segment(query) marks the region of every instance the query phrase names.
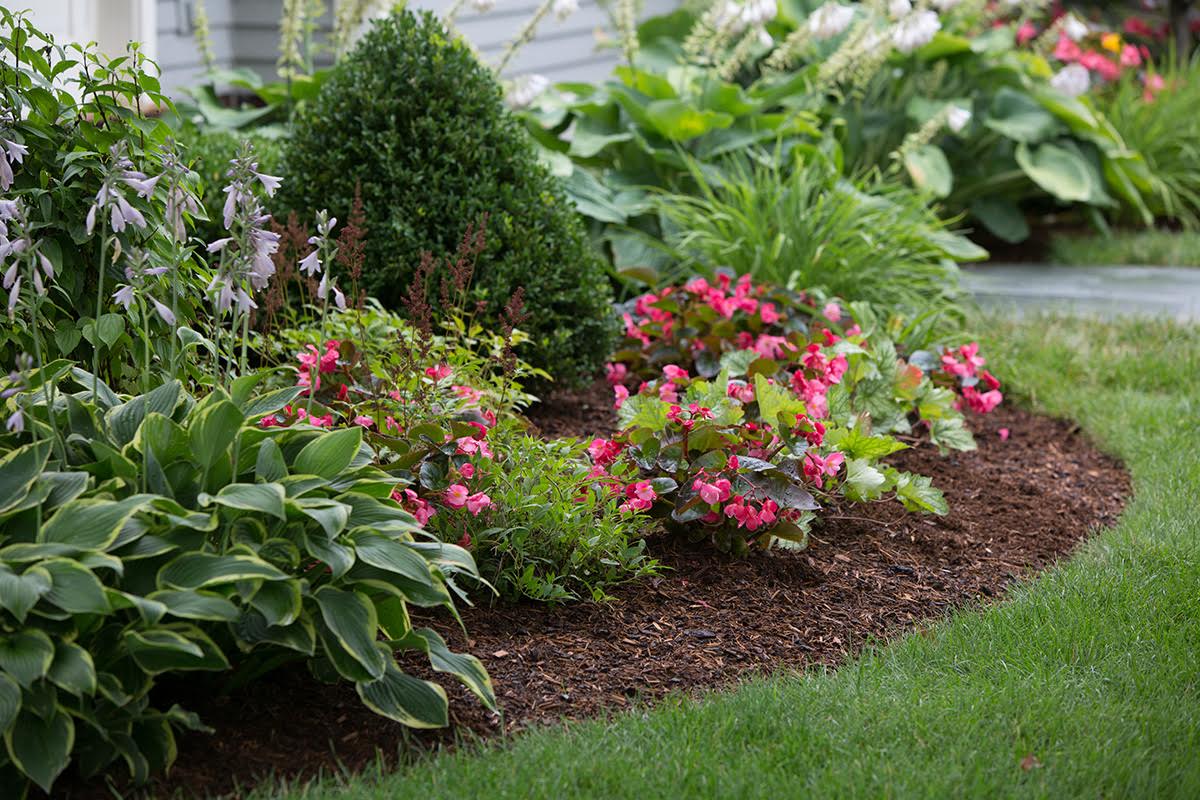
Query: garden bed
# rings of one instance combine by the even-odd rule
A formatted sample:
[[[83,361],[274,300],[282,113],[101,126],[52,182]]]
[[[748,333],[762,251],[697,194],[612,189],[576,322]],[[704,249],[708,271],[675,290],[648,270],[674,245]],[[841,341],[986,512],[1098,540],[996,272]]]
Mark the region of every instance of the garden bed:
[[[840,661],[872,640],[894,636],[957,607],[998,597],[1010,583],[1067,555],[1090,530],[1114,523],[1131,489],[1123,466],[1098,451],[1073,424],[1003,407],[988,416],[970,418],[980,449],[941,457],[927,443],[893,457],[898,466],[932,476],[951,504],[951,514],[943,518],[911,514],[893,503],[877,503],[825,514],[807,552],[758,553],[742,560],[715,555],[710,548],[663,540],[651,542],[651,553],[669,568],[660,577],[618,589],[609,604],[580,603],[551,609],[535,604],[462,609],[470,640],[454,627],[436,623],[453,647],[477,654],[489,670],[511,731],[537,724],[614,712],[673,693],[693,694],[756,674]],[[178,761],[169,777],[150,787],[157,794],[179,789],[202,796],[246,786],[265,774],[297,777],[366,764],[379,753],[392,757],[407,739],[435,745],[464,736],[498,734],[500,723],[456,686],[447,684],[455,726],[448,732],[419,735],[366,709],[349,685],[323,686],[298,667],[231,696],[191,696],[164,683],[162,701],[177,700],[200,715],[217,733],[181,736]],[[536,421],[547,434],[605,429],[608,404],[587,393],[571,395],[571,406],[588,413],[542,412]],[[101,785],[70,789],[74,796],[103,795]]]

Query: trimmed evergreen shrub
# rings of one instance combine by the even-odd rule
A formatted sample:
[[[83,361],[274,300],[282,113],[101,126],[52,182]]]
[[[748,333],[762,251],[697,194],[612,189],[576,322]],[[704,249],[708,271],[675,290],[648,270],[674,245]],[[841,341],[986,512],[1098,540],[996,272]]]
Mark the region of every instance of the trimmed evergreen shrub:
[[[367,220],[365,288],[386,306],[397,308],[425,251],[438,255],[454,252],[468,225],[487,215],[487,248],[479,259],[473,288],[494,320],[518,287],[523,287],[528,320],[523,327],[534,339],[524,356],[562,382],[573,383],[594,374],[611,348],[614,330],[610,288],[602,260],[590,247],[576,213],[537,156],[525,129],[504,107],[500,85],[463,42],[452,37],[432,14],[400,10],[376,24],[330,74],[317,99],[299,112],[284,157],[285,181],[278,197],[283,207],[308,217],[322,207],[344,220],[360,183]]]

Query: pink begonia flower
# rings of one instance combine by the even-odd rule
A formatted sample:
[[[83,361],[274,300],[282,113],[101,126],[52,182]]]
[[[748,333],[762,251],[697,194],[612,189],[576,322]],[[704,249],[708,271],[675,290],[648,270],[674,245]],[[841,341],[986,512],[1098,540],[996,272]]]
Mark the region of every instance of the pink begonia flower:
[[[475,473],[475,466],[470,462],[466,462],[459,467],[459,471],[462,476],[467,479],[473,478]]]
[[[970,368],[967,364],[961,363],[951,354],[946,354],[942,356],[942,364],[943,370],[952,375],[963,377],[967,376],[970,372]]]
[[[657,498],[657,494],[649,481],[639,481],[626,486],[625,492],[627,501],[619,506],[619,511],[626,513],[637,510],[649,510]]]
[[[690,379],[689,373],[685,370],[672,363],[663,367],[663,375],[670,381],[683,380],[685,381]]]
[[[363,415],[359,415],[354,418],[354,423],[368,429],[374,425],[374,420],[370,417]]]
[[[1018,44],[1023,45],[1035,38],[1038,34],[1038,28],[1031,22],[1027,20],[1018,28],[1016,37]]]
[[[986,360],[982,357],[978,355],[979,347],[978,343],[974,342],[960,346],[959,352],[968,367],[969,374],[974,375],[978,368],[986,365]]]
[[[845,354],[839,354],[828,363],[825,372],[825,379],[831,384],[836,384],[840,383],[848,367],[848,362]]]
[[[757,353],[765,358],[770,358],[774,359],[778,358],[788,351],[796,351],[796,346],[789,341],[785,337],[766,334],[760,334],[752,347]]]
[[[1080,64],[1089,70],[1098,74],[1106,80],[1111,81],[1116,80],[1120,74],[1120,66],[1101,53],[1095,50],[1084,53],[1079,60]]]
[[[763,303],[760,307],[759,312],[761,320],[768,325],[774,324],[780,321],[781,315],[777,312],[773,303]]]
[[[841,320],[842,316],[842,310],[839,304],[835,302],[830,302],[823,308],[823,313],[826,318],[833,322],[837,322]]]
[[[760,522],[765,526],[769,526],[777,520],[778,503],[770,499],[765,499],[761,505],[759,513]]]
[[[452,371],[449,365],[444,363],[426,368],[425,373],[426,375],[436,381],[440,381],[451,376]]]
[[[1082,51],[1077,44],[1064,34],[1060,36],[1053,52],[1053,56],[1061,61],[1069,63],[1079,61],[1082,55]]]
[[[1007,441],[1010,436],[1010,429],[1006,428],[998,428],[998,434],[1001,441]]]
[[[391,497],[412,513],[421,527],[425,526],[430,518],[436,514],[436,510],[431,504],[417,496],[416,492],[411,489],[404,489],[402,494],[399,489],[392,492]]]
[[[735,454],[730,454],[727,458],[726,468],[730,470],[737,471],[740,466],[738,458]]]
[[[812,451],[806,453],[803,469],[804,474],[819,488],[823,488],[823,476],[835,477],[844,461],[844,455],[836,451],[823,458]]]
[[[463,399],[469,404],[478,404],[482,397],[482,392],[474,387],[463,385],[452,385],[451,389],[457,396]]]
[[[981,394],[974,386],[963,388],[962,394],[968,405],[975,412],[982,414],[989,413],[1002,402],[1003,396],[998,390],[990,390]]]
[[[701,476],[693,481],[693,490],[699,494],[703,502],[711,506],[728,500],[731,494],[732,485],[730,481],[723,478],[711,483],[705,481]]]
[[[1127,43],[1122,49],[1120,55],[1120,64],[1124,67],[1139,67],[1142,63],[1142,57],[1136,46]]]
[[[755,395],[753,386],[746,382],[740,381],[731,381],[727,386],[727,396],[738,400],[743,403],[747,404],[753,402]]]
[[[1001,382],[986,370],[985,370],[980,373],[980,378],[989,389],[999,389],[1001,385]]]
[[[611,464],[615,461],[622,451],[622,447],[619,443],[601,438],[594,438],[588,447],[588,451],[595,464],[602,466],[606,466]]]
[[[606,363],[605,370],[606,380],[611,384],[615,385],[623,383],[628,375],[628,369],[626,364],[617,362],[619,363]]]
[[[667,381],[658,387],[658,397],[664,402],[673,403],[678,402],[678,397],[677,388],[673,382]]]
[[[629,338],[635,339],[639,341],[644,345],[650,345],[650,338],[634,321],[631,314],[627,313],[622,315],[625,326],[625,335]]]
[[[259,422],[260,427],[267,428],[281,426],[280,420],[275,415],[268,415]]]
[[[457,509],[465,506],[470,495],[468,488],[461,484],[453,484],[446,489],[443,499],[447,506]]]
[[[466,498],[466,506],[468,510],[473,516],[477,516],[481,511],[494,505],[492,501],[488,495],[482,492],[478,492]]]
[[[463,437],[456,440],[458,446],[456,452],[457,454],[472,455],[477,454],[489,459],[493,458],[494,454],[487,442],[481,439],[477,439],[473,437]]]
[[[1155,98],[1156,94],[1165,88],[1165,81],[1162,75],[1155,73],[1147,73],[1144,78],[1144,83],[1143,102],[1152,102]]]
[[[400,424],[390,415],[385,418],[385,428],[389,430],[393,430],[400,432],[402,428]]]
[[[326,342],[326,349],[320,360],[320,372],[325,373],[329,373],[335,370],[340,353],[340,342],[336,340],[330,340]]]
[[[629,390],[624,386],[619,384],[613,387],[614,395],[614,409],[619,410],[630,395]]]
[[[846,337],[854,337],[862,335],[862,330],[858,323],[849,328],[845,331]]]

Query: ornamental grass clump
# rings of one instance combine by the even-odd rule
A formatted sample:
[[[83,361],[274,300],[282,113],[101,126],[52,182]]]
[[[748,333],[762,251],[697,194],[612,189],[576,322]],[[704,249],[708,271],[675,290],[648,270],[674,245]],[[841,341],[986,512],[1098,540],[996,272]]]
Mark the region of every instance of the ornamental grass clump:
[[[433,16],[402,10],[378,21],[329,76],[316,100],[299,110],[283,167],[293,178],[281,191],[279,205],[306,218],[323,207],[345,218],[359,186],[370,234],[366,242],[362,286],[388,308],[398,308],[425,252],[452,252],[463,228],[490,213],[489,235],[472,288],[472,298],[483,302],[488,320],[499,320],[505,302],[522,286],[528,315],[529,361],[568,383],[598,371],[612,342],[610,291],[601,259],[589,249],[580,223],[547,170],[539,163],[529,136],[504,107],[500,85],[463,42],[450,36]]]

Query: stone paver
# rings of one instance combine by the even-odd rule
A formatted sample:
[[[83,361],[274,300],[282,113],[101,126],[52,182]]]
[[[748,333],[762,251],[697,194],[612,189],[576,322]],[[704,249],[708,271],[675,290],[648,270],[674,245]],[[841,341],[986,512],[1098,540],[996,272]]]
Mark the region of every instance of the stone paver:
[[[1200,268],[1134,266],[1084,267],[1029,264],[986,264],[964,267],[964,283],[983,307],[1011,309],[1018,314],[1028,311],[1060,310],[1109,316],[1132,315],[1155,315],[1170,316],[1182,321],[1200,321]]]

